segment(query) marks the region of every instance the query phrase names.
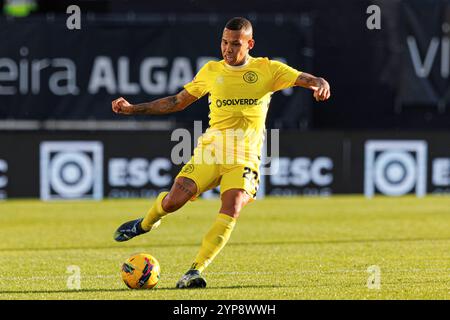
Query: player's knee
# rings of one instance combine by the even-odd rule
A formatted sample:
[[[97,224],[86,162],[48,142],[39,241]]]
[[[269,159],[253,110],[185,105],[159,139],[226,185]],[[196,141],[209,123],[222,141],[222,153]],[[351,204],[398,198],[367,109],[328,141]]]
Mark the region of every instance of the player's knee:
[[[246,192],[242,190],[231,190],[226,192],[225,192],[222,198],[222,202],[221,213],[226,214],[236,219],[240,216],[240,212],[243,207],[248,201]]]

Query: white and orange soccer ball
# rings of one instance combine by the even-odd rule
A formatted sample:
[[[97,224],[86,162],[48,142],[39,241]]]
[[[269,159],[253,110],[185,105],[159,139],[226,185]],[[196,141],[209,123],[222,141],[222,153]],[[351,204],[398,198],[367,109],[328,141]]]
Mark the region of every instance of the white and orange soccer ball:
[[[121,270],[121,275],[124,282],[130,289],[150,289],[156,286],[160,278],[160,267],[159,263],[152,255],[144,253],[140,253],[132,256],[123,263]]]

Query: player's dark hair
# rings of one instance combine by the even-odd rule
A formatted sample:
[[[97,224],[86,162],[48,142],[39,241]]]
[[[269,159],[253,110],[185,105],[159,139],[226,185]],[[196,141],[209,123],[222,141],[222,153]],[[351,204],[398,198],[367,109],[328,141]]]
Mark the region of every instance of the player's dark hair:
[[[234,17],[228,21],[225,27],[226,29],[233,30],[245,30],[245,31],[249,30],[253,30],[251,22],[245,18],[241,17]]]

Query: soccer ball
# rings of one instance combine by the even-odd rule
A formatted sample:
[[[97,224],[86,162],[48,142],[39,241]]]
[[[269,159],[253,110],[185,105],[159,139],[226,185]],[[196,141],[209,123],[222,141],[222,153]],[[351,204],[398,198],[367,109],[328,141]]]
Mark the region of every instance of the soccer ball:
[[[132,256],[123,263],[121,270],[121,275],[124,282],[130,289],[150,289],[154,287],[158,282],[160,278],[160,266],[158,261],[152,256],[149,254],[141,253]]]

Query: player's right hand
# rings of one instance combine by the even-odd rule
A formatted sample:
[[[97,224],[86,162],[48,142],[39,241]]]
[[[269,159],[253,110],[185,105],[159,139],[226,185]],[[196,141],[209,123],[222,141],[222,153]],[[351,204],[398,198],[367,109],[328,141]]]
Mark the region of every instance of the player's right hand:
[[[129,112],[129,107],[132,106],[127,100],[122,97],[119,98],[112,101],[112,109],[115,113],[122,114],[128,114]]]

